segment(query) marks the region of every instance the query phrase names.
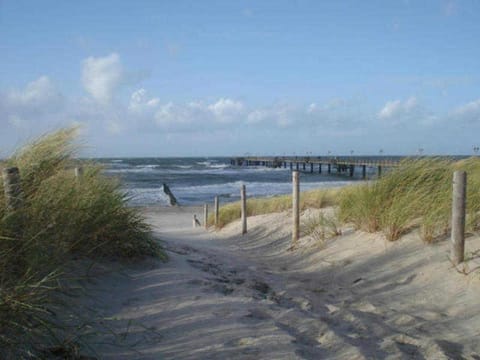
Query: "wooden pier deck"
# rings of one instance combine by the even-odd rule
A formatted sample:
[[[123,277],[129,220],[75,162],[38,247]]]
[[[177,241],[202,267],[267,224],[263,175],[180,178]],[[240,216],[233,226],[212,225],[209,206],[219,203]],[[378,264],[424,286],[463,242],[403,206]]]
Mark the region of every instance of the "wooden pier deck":
[[[275,156],[249,157],[237,157],[231,159],[231,164],[235,166],[262,166],[276,168],[288,168],[306,172],[312,172],[317,171],[320,173],[325,170],[329,174],[333,172],[340,174],[345,173],[352,177],[355,175],[355,169],[361,169],[363,179],[367,178],[367,168],[374,168],[378,177],[382,175],[382,170],[398,166],[401,160],[406,157],[400,156],[391,157],[383,156],[372,156],[368,157],[354,156]]]

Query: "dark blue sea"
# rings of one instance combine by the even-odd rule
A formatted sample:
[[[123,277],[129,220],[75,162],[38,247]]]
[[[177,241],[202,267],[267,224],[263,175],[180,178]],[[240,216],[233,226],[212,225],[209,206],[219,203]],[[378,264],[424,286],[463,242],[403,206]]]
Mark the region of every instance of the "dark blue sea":
[[[240,197],[240,186],[245,183],[248,197],[263,197],[291,193],[291,169],[256,167],[234,166],[230,165],[230,158],[217,158],[134,158],[98,159],[105,167],[105,173],[110,176],[119,177],[125,190],[131,198],[130,202],[132,206],[168,205],[168,199],[162,191],[162,184],[166,183],[176,197],[180,205],[200,205],[206,202],[212,202],[214,197],[219,195],[222,202],[237,201]],[[301,174],[301,190],[320,188],[339,187],[352,183],[352,179],[344,176],[320,174],[316,170],[312,175],[308,172]]]

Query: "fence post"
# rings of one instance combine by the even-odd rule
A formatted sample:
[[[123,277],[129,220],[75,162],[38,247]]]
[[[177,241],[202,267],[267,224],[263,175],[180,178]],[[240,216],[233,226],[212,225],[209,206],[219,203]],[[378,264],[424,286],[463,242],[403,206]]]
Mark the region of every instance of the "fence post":
[[[15,211],[23,206],[23,197],[21,188],[21,184],[19,170],[17,167],[12,167],[10,168],[4,168],[2,173],[4,188],[6,207],[8,211]]]
[[[208,229],[208,205],[206,202],[204,205],[204,225],[205,229]]]
[[[452,211],[452,220],[451,243],[451,261],[456,265],[464,261],[464,249],[465,227],[466,194],[466,171],[455,171],[453,175]]]
[[[75,175],[76,178],[79,179],[82,177],[84,172],[82,167],[75,167],[74,171]]]
[[[219,222],[219,200],[218,196],[215,196],[214,203],[214,221],[215,227],[217,227]]]
[[[241,213],[242,231],[242,235],[246,233],[247,233],[247,212],[246,193],[246,186],[242,184],[241,189]]]
[[[293,220],[292,243],[292,248],[299,239],[299,218],[300,220],[299,211],[300,207],[299,190],[299,171],[292,171],[292,202]]]

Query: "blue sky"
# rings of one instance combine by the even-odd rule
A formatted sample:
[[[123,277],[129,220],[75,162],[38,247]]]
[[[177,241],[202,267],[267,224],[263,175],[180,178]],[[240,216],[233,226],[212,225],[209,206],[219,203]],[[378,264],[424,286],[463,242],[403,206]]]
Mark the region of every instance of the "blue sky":
[[[57,127],[82,124],[82,139],[89,144],[86,154],[96,156],[167,156],[257,154],[325,154],[329,151],[335,154],[377,154],[381,148],[385,154],[414,154],[422,147],[426,154],[471,154],[473,146],[480,143],[480,2],[475,0],[415,1],[137,1],[0,1],[0,157],[25,140]]]

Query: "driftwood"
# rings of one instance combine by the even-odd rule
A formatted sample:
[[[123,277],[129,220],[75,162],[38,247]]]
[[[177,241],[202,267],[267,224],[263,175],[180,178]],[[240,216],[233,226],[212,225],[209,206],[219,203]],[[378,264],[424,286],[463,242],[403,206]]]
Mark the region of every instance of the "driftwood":
[[[172,206],[176,206],[179,205],[175,197],[171,191],[168,185],[164,183],[163,184],[163,192],[168,196],[170,205]]]

